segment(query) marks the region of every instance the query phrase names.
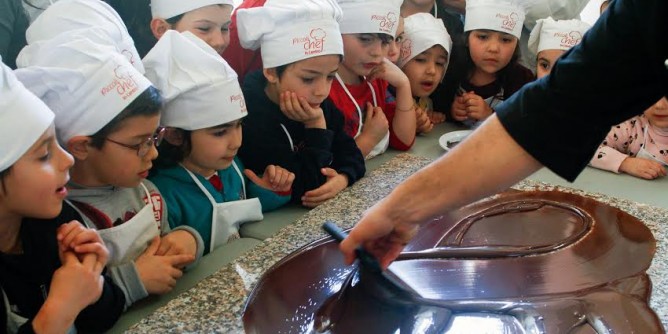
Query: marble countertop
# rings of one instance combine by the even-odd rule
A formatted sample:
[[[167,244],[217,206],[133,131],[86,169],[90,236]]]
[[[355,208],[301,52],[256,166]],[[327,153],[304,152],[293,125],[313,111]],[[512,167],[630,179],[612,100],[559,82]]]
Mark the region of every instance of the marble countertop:
[[[351,227],[357,222],[363,211],[391,192],[397,184],[431,161],[427,159],[408,154],[401,154],[384,164],[334,199],[309,212],[299,220],[283,229],[273,237],[268,239],[248,253],[199,283],[129,329],[127,333],[208,332],[234,333],[243,332],[242,315],[246,298],[263,273],[286,255],[311,242],[326,236],[320,227],[324,221],[331,220],[345,228]],[[667,249],[664,235],[668,233],[665,226],[668,222],[668,210],[617,198],[549,184],[530,181],[523,181],[513,187],[520,190],[559,190],[587,196],[621,209],[638,218],[646,224],[654,234],[657,241],[656,255],[648,272],[653,284],[653,292],[650,304],[665,327],[668,328],[668,304],[664,290],[668,292],[668,272],[666,267]]]

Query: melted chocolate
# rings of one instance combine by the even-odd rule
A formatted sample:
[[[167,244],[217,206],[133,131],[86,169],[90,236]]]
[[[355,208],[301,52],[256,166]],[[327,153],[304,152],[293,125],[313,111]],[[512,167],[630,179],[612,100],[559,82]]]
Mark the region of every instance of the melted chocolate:
[[[415,293],[401,296],[379,284],[376,276],[345,265],[337,244],[328,238],[317,241],[298,250],[278,263],[265,273],[248,299],[243,319],[246,331],[253,333],[359,333],[465,333],[485,332],[492,333],[656,333],[664,331],[658,318],[648,305],[651,283],[645,271],[650,265],[655,249],[655,241],[650,231],[637,219],[617,209],[588,198],[560,192],[523,192],[509,191],[494,198],[469,205],[447,216],[426,223],[400,256],[387,270]]]

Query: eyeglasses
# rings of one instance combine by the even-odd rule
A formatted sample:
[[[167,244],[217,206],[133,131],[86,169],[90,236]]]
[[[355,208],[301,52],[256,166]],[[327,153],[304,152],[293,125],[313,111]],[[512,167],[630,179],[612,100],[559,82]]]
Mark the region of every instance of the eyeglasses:
[[[154,134],[150,136],[140,143],[135,145],[130,145],[115,141],[109,138],[104,139],[111,142],[129,149],[136,150],[138,156],[143,158],[150,150],[154,146],[159,146],[162,141],[164,137],[165,128],[159,128]]]

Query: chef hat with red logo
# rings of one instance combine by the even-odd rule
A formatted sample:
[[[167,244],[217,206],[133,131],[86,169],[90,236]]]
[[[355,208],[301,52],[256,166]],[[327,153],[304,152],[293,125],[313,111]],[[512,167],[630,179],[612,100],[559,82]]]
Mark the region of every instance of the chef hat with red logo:
[[[337,0],[343,11],[343,19],[341,22],[341,34],[367,33],[381,33],[390,35],[394,38],[396,34],[399,23],[402,0]]]
[[[263,7],[241,9],[237,10],[237,21],[238,33],[241,45],[245,48],[254,50],[261,47],[262,62],[265,68],[273,68],[313,57],[324,55],[343,55],[343,44],[339,24],[342,14],[341,9],[334,0],[268,0]]]
[[[78,34],[75,39],[67,34],[61,34],[31,49],[25,57],[31,61],[15,71],[16,75],[30,91],[46,103],[56,115],[55,123],[60,143],[67,143],[73,136],[90,136],[96,133],[120,113],[152,84],[122,55],[109,43],[97,43],[95,39],[86,38],[84,34]],[[94,33],[95,29],[89,29],[90,33]]]
[[[527,1],[511,0],[466,0],[466,13],[464,29],[465,32],[476,30],[490,30],[507,33],[520,38],[526,12]]]
[[[182,33],[169,29],[161,38],[144,59],[146,70],[146,75],[162,93],[165,100],[165,105],[160,122],[164,126],[173,127],[189,130],[195,130],[207,128],[231,122],[248,115],[245,102],[236,73],[214,49],[199,38],[187,31]]]
[[[556,21],[550,17],[538,20],[529,37],[528,46],[529,50],[536,55],[543,50],[567,50],[580,43],[585,33],[590,27],[590,25],[579,20],[560,20]]]
[[[448,55],[451,53],[452,41],[450,36],[441,19],[438,19],[428,13],[418,13],[404,18],[404,37],[401,46],[401,54],[398,64],[401,69],[412,59],[418,55],[434,46],[439,45],[443,47]]]
[[[24,86],[15,76],[12,70],[0,61],[0,131],[2,135],[0,141],[0,172],[10,167],[24,155],[48,128],[53,122],[54,114],[42,101],[27,90]]]

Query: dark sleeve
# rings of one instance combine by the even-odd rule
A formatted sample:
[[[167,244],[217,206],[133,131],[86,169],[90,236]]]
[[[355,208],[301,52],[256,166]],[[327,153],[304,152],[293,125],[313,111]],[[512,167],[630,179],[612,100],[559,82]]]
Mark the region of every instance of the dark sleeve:
[[[286,119],[285,125],[291,133],[293,142],[297,148],[296,152],[293,152],[286,134],[281,127],[278,120],[266,117],[265,112],[249,106],[249,114],[244,121],[243,132],[243,142],[239,154],[246,167],[259,174],[264,172],[267,165],[274,164],[284,168],[295,174],[292,189],[292,202],[301,203],[301,196],[307,191],[317,188],[327,180],[320,170],[324,167],[329,167],[333,160],[333,155],[331,150],[335,132],[327,129],[302,129],[304,138],[299,138],[296,131],[290,130],[295,124]]]
[[[363,177],[366,171],[365,166],[365,160],[354,139],[347,134],[343,128],[344,122],[344,118],[341,112],[333,104],[326,100],[326,105],[328,109],[328,127],[334,131],[334,137],[332,147],[334,158],[333,168],[339,173],[347,174],[349,181],[348,187]]]
[[[20,50],[26,45],[25,36],[25,32],[28,26],[28,19],[20,0],[2,0],[0,3],[0,54],[3,63],[13,69],[16,69],[16,58]]]
[[[642,112],[668,93],[668,72],[664,63],[668,57],[668,43],[665,43],[668,29],[665,19],[668,15],[666,0],[618,0],[612,2],[608,9],[584,37],[582,43],[568,51],[555,65],[551,75],[528,84],[496,109],[500,121],[516,142],[541,163],[569,181],[573,181],[589,162],[599,144],[612,126]]]
[[[78,331],[89,332],[102,332],[111,328],[116,322],[124,310],[125,302],[125,296],[121,289],[112,281],[110,277],[103,275],[104,279],[104,284],[102,294],[99,300],[95,303],[83,309],[75,321],[75,325]]]

